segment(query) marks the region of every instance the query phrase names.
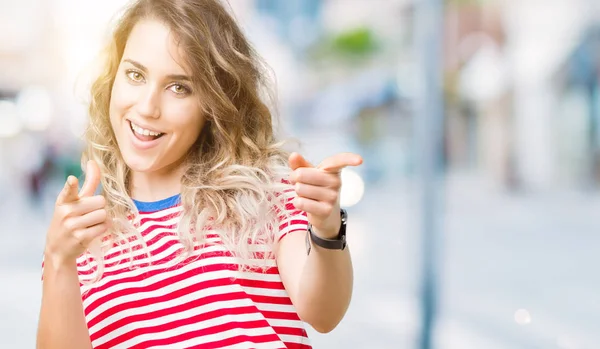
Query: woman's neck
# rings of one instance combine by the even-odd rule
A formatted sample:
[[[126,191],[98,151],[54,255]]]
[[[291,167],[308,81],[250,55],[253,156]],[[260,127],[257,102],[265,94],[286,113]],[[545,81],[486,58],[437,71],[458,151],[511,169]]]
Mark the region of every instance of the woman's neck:
[[[179,166],[174,169],[167,169],[163,171],[147,172],[131,172],[131,179],[130,192],[132,198],[139,201],[152,202],[164,199],[180,193],[181,189],[181,181],[184,171],[183,166]]]

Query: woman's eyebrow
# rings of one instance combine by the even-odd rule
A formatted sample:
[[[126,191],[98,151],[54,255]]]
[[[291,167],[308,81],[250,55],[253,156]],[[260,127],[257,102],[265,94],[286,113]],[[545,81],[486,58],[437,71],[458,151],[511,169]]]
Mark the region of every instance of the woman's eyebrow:
[[[170,80],[186,81],[190,82],[191,80],[192,79],[188,76],[183,74],[171,74],[166,77]],[[131,59],[127,58],[122,61],[127,62],[131,64],[142,71],[142,72],[147,73],[148,69],[142,64],[141,63]]]

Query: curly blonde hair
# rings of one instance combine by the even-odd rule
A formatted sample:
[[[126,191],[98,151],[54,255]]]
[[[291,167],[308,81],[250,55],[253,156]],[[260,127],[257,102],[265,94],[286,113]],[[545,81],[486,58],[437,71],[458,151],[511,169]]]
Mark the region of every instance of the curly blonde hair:
[[[138,211],[129,195],[130,172],[121,155],[109,118],[109,106],[112,88],[128,37],[136,23],[144,19],[158,20],[168,26],[185,54],[185,63],[191,71],[194,87],[202,99],[201,104],[206,122],[201,134],[184,161],[185,171],[181,181],[181,201],[183,212],[179,226],[179,237],[187,252],[193,251],[195,244],[204,240],[209,222],[212,234],[217,231],[228,250],[241,261],[240,267],[244,269],[260,263],[250,250],[249,243],[272,244],[281,214],[285,212],[285,202],[279,194],[290,191],[285,179],[289,173],[287,162],[288,154],[275,139],[272,114],[262,98],[268,84],[265,67],[226,8],[217,0],[137,0],[124,10],[114,28],[103,58],[104,68],[91,87],[90,120],[85,136],[87,144],[81,161],[95,160],[101,168],[103,194],[107,200],[107,213],[113,220],[113,226],[109,231],[111,244],[127,243],[129,232],[141,237],[135,228]],[[93,254],[98,263],[97,281],[101,276],[104,265],[102,251]],[[261,259],[270,258],[268,252]]]

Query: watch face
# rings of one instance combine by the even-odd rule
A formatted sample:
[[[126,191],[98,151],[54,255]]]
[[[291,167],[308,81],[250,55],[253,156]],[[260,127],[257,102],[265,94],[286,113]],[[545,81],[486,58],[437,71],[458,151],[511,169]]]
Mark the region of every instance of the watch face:
[[[309,235],[310,235],[310,222],[309,224],[309,229],[307,231],[305,240],[306,248],[307,255],[309,255],[311,251],[311,243]]]
[[[345,209],[341,209],[341,218],[342,224],[346,224],[347,220],[347,211]]]
[[[340,232],[340,236],[346,234],[347,215],[347,211],[345,209],[341,209],[341,223]]]

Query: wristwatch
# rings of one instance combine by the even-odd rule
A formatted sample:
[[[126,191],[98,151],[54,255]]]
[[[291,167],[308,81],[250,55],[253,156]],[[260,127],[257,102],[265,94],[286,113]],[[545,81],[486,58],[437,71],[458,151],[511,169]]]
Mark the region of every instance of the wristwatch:
[[[346,235],[347,215],[347,211],[344,209],[340,209],[341,225],[339,230],[338,235],[335,239],[325,239],[318,236],[314,233],[311,223],[308,223],[308,227],[306,237],[307,254],[309,254],[311,250],[311,240],[316,245],[323,248],[333,250],[343,250],[347,247]]]

